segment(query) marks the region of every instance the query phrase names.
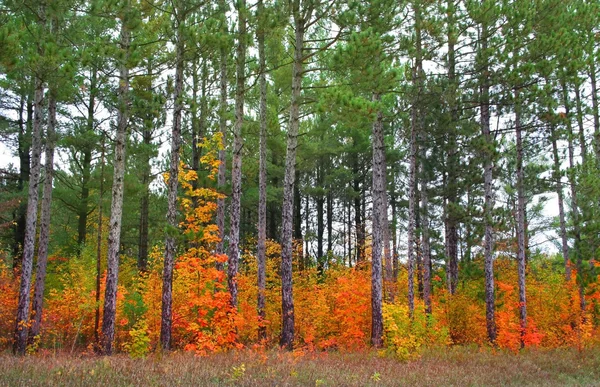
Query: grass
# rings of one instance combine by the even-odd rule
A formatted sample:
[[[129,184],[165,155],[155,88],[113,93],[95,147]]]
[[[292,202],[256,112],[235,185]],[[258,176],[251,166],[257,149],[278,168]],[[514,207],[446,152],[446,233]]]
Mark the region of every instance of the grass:
[[[600,385],[600,350],[586,350],[581,352],[571,349],[545,350],[530,350],[517,354],[485,349],[455,347],[427,352],[418,360],[403,362],[371,352],[357,353],[298,353],[241,351],[198,357],[185,353],[176,353],[164,356],[156,355],[143,359],[132,359],[124,355],[109,357],[52,355],[17,358],[7,354],[0,355],[0,386],[196,386],[219,385],[261,386],[424,386],[453,385],[457,386],[556,385]]]

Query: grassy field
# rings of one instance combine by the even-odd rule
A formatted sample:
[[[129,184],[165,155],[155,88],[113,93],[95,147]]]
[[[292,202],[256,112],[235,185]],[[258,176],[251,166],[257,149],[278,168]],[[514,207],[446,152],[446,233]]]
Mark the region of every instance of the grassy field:
[[[600,385],[600,350],[588,350],[581,352],[569,349],[557,350],[533,350],[516,354],[471,348],[450,348],[425,353],[419,360],[404,362],[372,353],[323,353],[293,354],[274,351],[261,352],[241,351],[202,357],[178,353],[165,356],[153,356],[142,360],[120,355],[107,358],[88,356],[71,357],[64,355],[32,356],[19,359],[7,354],[0,355],[0,385],[5,386],[183,386],[227,385],[258,386],[383,386],[496,385]]]

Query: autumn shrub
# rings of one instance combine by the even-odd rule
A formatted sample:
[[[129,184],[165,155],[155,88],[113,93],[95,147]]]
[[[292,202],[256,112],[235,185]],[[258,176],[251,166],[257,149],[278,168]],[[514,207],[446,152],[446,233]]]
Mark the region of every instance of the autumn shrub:
[[[13,271],[6,266],[4,262],[0,261],[0,350],[6,348],[11,345],[14,331],[14,324],[18,300],[18,283],[19,278],[13,275]]]
[[[384,337],[387,352],[392,354],[402,360],[408,360],[418,357],[424,349],[441,346],[446,346],[451,343],[449,331],[447,327],[441,324],[436,317],[435,313],[427,315],[424,311],[424,305],[420,302],[416,303],[412,319],[408,306],[404,304],[395,304],[385,303],[383,307]]]
[[[259,326],[264,326],[266,330],[267,344],[276,343],[281,330],[281,308],[280,304],[281,294],[281,280],[279,274],[279,270],[281,263],[281,247],[276,241],[266,240],[266,258],[265,313],[266,317],[263,321],[259,319],[257,311],[257,302],[258,294],[257,275],[258,267],[255,249],[246,249],[242,255],[241,271],[238,277],[238,312],[243,316],[244,326],[238,330],[238,337],[241,343],[249,344],[257,340]],[[253,241],[248,241],[245,246],[254,246]]]

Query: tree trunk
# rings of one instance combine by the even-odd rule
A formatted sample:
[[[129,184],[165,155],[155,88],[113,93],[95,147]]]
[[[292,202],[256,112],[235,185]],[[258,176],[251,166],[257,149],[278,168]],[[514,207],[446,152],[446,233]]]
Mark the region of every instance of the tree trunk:
[[[41,211],[41,221],[35,284],[33,306],[32,304],[33,320],[30,335],[30,342],[34,342],[40,333],[41,325],[46,274],[50,231],[51,210],[54,168],[54,151],[56,138],[56,105],[57,105],[55,88],[54,87],[49,91],[48,104],[48,120],[46,136],[45,163],[45,176],[43,188],[43,195]]]
[[[409,157],[408,198],[409,203],[408,212],[408,238],[407,242],[408,252],[408,301],[409,311],[412,317],[414,311],[415,290],[414,285],[416,254],[416,188],[416,171],[417,159],[416,161],[417,145],[416,138],[417,132],[416,123],[414,123],[416,119],[416,108],[413,108],[412,118],[409,151]]]
[[[423,298],[425,306],[425,312],[427,315],[431,314],[432,309],[431,304],[431,255],[429,229],[429,225],[428,188],[427,173],[425,165],[426,155],[424,150],[422,150],[421,171],[421,190],[420,190],[422,214],[421,215],[422,242],[423,276]]]
[[[517,250],[518,270],[519,298],[520,331],[521,347],[523,348],[525,344],[524,339],[527,326],[526,282],[525,284],[526,270],[526,256],[525,233],[525,213],[526,207],[525,200],[524,179],[523,146],[519,92],[515,90],[515,117],[516,139],[517,165],[517,239],[518,248]]]
[[[458,110],[456,93],[458,89],[456,74],[456,63],[455,44],[458,38],[455,23],[455,0],[447,0],[448,36],[448,80],[450,84],[449,108],[451,121],[448,136],[448,141],[447,168],[448,172],[447,179],[447,202],[445,208],[445,251],[448,261],[447,274],[447,284],[448,290],[451,295],[455,294],[458,281],[458,238],[456,212],[456,207],[458,203],[457,184],[458,152],[456,141],[456,126],[458,122]]]
[[[484,160],[484,223],[485,227],[484,248],[485,295],[486,305],[486,325],[489,341],[495,345],[497,333],[495,319],[495,295],[493,265],[493,208],[494,204],[493,189],[493,169],[494,145],[490,129],[490,99],[489,60],[487,56],[488,46],[488,35],[489,33],[487,24],[485,22],[481,24],[481,52],[483,62],[481,68],[480,93],[480,123],[483,137],[485,144],[485,148],[482,153]]]
[[[44,80],[36,76],[35,80],[33,129],[32,133],[31,158],[27,205],[25,234],[21,267],[21,277],[15,327],[13,351],[15,355],[24,355],[26,350],[30,300],[30,289],[34,255],[38,207],[38,189],[40,177],[41,163],[40,164],[42,144],[41,140],[43,119]],[[44,28],[45,20],[45,8],[42,4],[40,8],[40,23]],[[40,48],[39,53],[42,57],[44,52]]]
[[[80,256],[86,241],[87,233],[87,220],[89,212],[89,194],[90,190],[89,187],[91,172],[92,151],[90,146],[87,145],[83,152],[83,158],[81,163],[82,181],[79,206],[78,211],[78,231],[77,250]]]
[[[98,207],[97,245],[96,248],[96,292],[95,299],[96,303],[95,314],[94,334],[95,338],[96,349],[99,350],[100,340],[99,333],[100,311],[101,273],[102,240],[103,208],[104,183],[105,155],[105,138],[103,134],[102,139],[102,143],[100,163],[101,168],[100,181]]]
[[[352,219],[351,212],[352,206],[350,200],[348,200],[347,207],[347,217],[348,231],[347,235],[348,255],[348,266],[352,268]]]
[[[232,172],[232,188],[230,214],[230,231],[229,246],[228,269],[228,287],[231,297],[231,304],[237,308],[237,276],[239,261],[240,212],[241,198],[242,150],[243,146],[242,129],[244,122],[245,71],[246,45],[245,41],[246,37],[246,22],[245,17],[246,9],[245,0],[238,0],[238,38],[236,68],[237,66],[235,108],[235,120]]]
[[[192,148],[192,168],[198,175],[198,179],[192,181],[192,186],[193,190],[197,189],[201,186],[200,177],[200,168],[201,148],[198,146],[201,142],[205,135],[206,119],[206,84],[208,75],[207,60],[197,56],[192,68],[192,87],[191,114]],[[195,209],[198,205],[198,198],[194,197],[192,202]],[[202,59],[202,63],[201,70],[199,71],[197,62]],[[200,101],[198,104],[198,93],[200,90]],[[199,77],[201,81],[199,86]],[[200,104],[200,109],[197,108]]]
[[[121,18],[121,49],[124,55],[119,67],[119,82],[118,95],[119,105],[117,121],[117,130],[115,140],[115,152],[112,197],[108,244],[107,271],[102,328],[102,350],[105,355],[111,355],[113,351],[113,342],[115,334],[116,303],[117,293],[117,284],[119,268],[119,258],[122,217],[125,165],[126,134],[129,118],[129,72],[127,61],[130,55],[131,33],[127,25],[127,20]]]
[[[354,210],[355,214],[356,243],[356,263],[364,262],[365,256],[365,236],[363,231],[361,215],[362,211],[361,209],[360,184],[360,175],[358,155],[353,153],[353,161],[352,165],[353,171]],[[356,141],[353,142],[356,146]]]
[[[176,250],[176,230],[178,229],[177,214],[178,181],[179,165],[179,155],[181,144],[181,127],[184,93],[183,87],[184,81],[184,57],[185,43],[183,39],[183,16],[178,11],[176,46],[176,67],[175,78],[173,122],[171,136],[171,149],[167,199],[168,206],[167,215],[168,228],[165,240],[165,252],[163,274],[162,302],[161,319],[160,342],[162,349],[166,351],[171,350],[172,305],[172,287],[174,263]]]
[[[560,234],[562,245],[562,251],[565,269],[565,281],[568,282],[571,280],[571,268],[569,260],[569,253],[568,238],[566,226],[566,220],[564,206],[564,199],[563,188],[561,178],[560,165],[561,161],[559,157],[557,142],[558,138],[555,130],[554,123],[549,124],[550,137],[552,145],[553,157],[553,179],[556,185],[556,190],[558,197],[559,216],[560,228]]]
[[[598,103],[597,85],[596,76],[595,62],[593,59],[590,64],[590,74],[591,90],[592,106],[592,110],[594,129],[594,147],[596,159],[596,165],[600,165],[600,113]]]
[[[422,62],[421,19],[421,11],[419,6],[414,1],[412,5],[415,15],[415,44],[416,48],[415,59],[412,70],[413,96],[411,111],[411,123],[409,153],[409,172],[408,183],[409,187],[408,198],[409,202],[408,217],[408,297],[409,312],[412,319],[414,312],[414,300],[415,296],[414,289],[415,263],[418,258],[415,256],[416,250],[416,226],[417,208],[416,204],[417,200],[416,192],[417,166],[417,138],[420,131],[420,113],[419,109],[421,86],[421,76],[423,75]]]
[[[257,279],[258,292],[257,305],[257,310],[260,323],[258,330],[258,340],[266,340],[266,327],[263,322],[266,318],[265,302],[266,282],[266,208],[267,192],[266,188],[267,172],[267,93],[266,70],[265,47],[265,13],[263,0],[258,0],[258,17],[259,21],[257,29],[257,34],[259,61],[259,78],[260,98],[259,105],[260,128],[259,151],[259,196],[258,219],[258,233],[257,254],[258,258]]]
[[[333,212],[334,210],[333,195],[329,187],[326,195],[327,205],[327,217],[326,221],[327,225],[327,253],[328,255],[333,253]]]
[[[393,273],[392,259],[391,255],[390,246],[390,226],[388,216],[388,203],[387,190],[385,190],[384,193],[383,217],[382,221],[383,233],[383,256],[385,263],[385,279],[388,285],[388,299],[391,300],[394,298],[393,291],[390,287],[392,285]],[[387,179],[387,165],[384,158],[384,169],[386,172],[386,181]]]
[[[571,194],[571,215],[573,219],[574,249],[576,258],[576,266],[578,273],[581,273],[583,268],[582,256],[579,250],[581,245],[580,219],[575,173],[576,167],[574,157],[573,134],[573,130],[571,122],[571,114],[570,103],[568,95],[568,90],[565,82],[561,81],[563,105],[565,106],[565,114],[567,118],[566,124],[567,130],[569,169],[568,177]],[[586,308],[585,291],[583,281],[579,280],[578,282],[580,302],[580,309],[583,313]]]
[[[382,256],[384,240],[384,230],[385,224],[384,217],[387,217],[387,212],[385,208],[386,182],[385,149],[383,126],[383,114],[379,108],[377,116],[372,128],[372,136],[373,158],[372,164],[373,178],[373,186],[372,190],[373,198],[373,219],[371,285],[371,304],[372,312],[371,343],[373,347],[380,348],[383,344],[383,327],[382,304]],[[373,93],[373,102],[380,103],[381,97],[379,93]]]
[[[579,132],[579,139],[581,151],[582,164],[585,165],[587,162],[587,157],[588,153],[587,149],[587,145],[585,137],[585,132],[583,122],[583,116],[581,99],[580,94],[580,85],[576,84],[575,87],[576,106],[577,112],[577,119]]]
[[[397,226],[398,222],[397,215],[397,207],[395,194],[391,195],[392,219],[392,257],[393,275],[393,279],[394,283],[397,280],[399,271],[399,264],[398,247]]]
[[[556,186],[556,190],[558,198],[560,229],[560,234],[562,245],[562,251],[565,269],[565,279],[568,283],[571,279],[571,268],[569,260],[569,253],[568,238],[566,226],[563,189],[562,185],[560,167],[560,160],[558,152],[557,140],[557,139],[553,123],[549,125],[554,159],[553,168],[553,176]]]
[[[79,254],[81,254],[87,235],[87,218],[89,214],[88,208],[89,194],[89,185],[91,173],[92,150],[90,145],[86,145],[83,154],[83,159],[81,165],[82,177],[82,181],[79,206],[78,211],[78,243],[77,247]],[[94,133],[95,128],[94,117],[96,101],[97,85],[97,74],[98,70],[94,67],[90,73],[90,86],[88,106],[87,117],[87,128],[88,133]]]
[[[148,251],[149,217],[149,208],[150,190],[149,186],[151,178],[151,158],[148,152],[152,138],[152,132],[150,126],[152,122],[144,122],[145,127],[143,131],[143,142],[146,148],[143,154],[144,160],[142,168],[142,183],[143,189],[140,206],[140,227],[138,245],[138,254],[137,267],[140,272],[146,272],[147,268],[149,249]]]
[[[296,183],[294,187],[294,215],[293,238],[298,241],[302,241],[303,237],[302,230],[302,213],[301,209],[302,205],[302,200],[299,186],[300,178],[300,174],[297,169],[295,172],[295,179]],[[306,230],[308,233],[308,224]],[[307,209],[308,212],[308,206]]]
[[[23,95],[20,100],[19,117],[18,151],[19,161],[19,173],[18,188],[19,192],[25,195],[24,190],[30,178],[31,148],[31,137],[32,132],[31,128],[33,120],[33,98]],[[22,201],[19,205],[15,213],[14,239],[13,252],[13,269],[17,269],[21,266],[25,236],[27,201]],[[27,122],[23,121],[23,112],[26,108]]]
[[[310,264],[309,247],[309,242],[308,237],[306,237],[304,241],[305,245],[304,249],[304,253],[299,258],[300,262],[299,263],[299,270],[304,272],[305,268],[305,262],[307,266]],[[305,197],[305,231],[307,236],[308,236],[310,228],[309,221],[310,207],[309,196],[308,193]]]
[[[267,211],[268,219],[268,232],[267,237],[273,240],[279,240],[278,229],[278,220],[280,215],[278,205],[272,202],[270,204],[267,199],[267,205],[268,213]],[[274,175],[271,182],[271,187],[277,188],[279,185],[279,179]],[[278,165],[278,160],[276,152],[272,152],[272,165]]]
[[[317,216],[317,260],[319,263],[324,255],[323,249],[324,245],[323,241],[324,237],[324,209],[325,201],[324,196],[318,195],[315,200],[316,204]]]
[[[295,44],[292,74],[292,88],[290,110],[290,121],[287,136],[287,144],[282,212],[282,260],[281,269],[282,291],[282,332],[280,345],[289,350],[293,349],[294,333],[294,309],[292,287],[292,244],[293,196],[295,180],[296,154],[299,126],[299,113],[303,71],[303,63],[304,33],[305,21],[301,12],[299,0],[294,0],[292,6],[295,31]]]
[[[220,51],[220,57],[219,80],[220,85],[219,118],[219,130],[221,137],[222,147],[219,151],[219,163],[217,182],[218,189],[222,192],[226,183],[226,156],[227,116],[227,59],[228,55],[226,46],[222,45]],[[219,255],[224,253],[225,220],[225,199],[220,197],[217,201],[217,207],[216,220],[219,236],[219,241],[216,247],[216,251]],[[219,0],[218,5],[223,18],[220,25],[220,35],[227,35],[227,22],[225,18],[227,8],[225,0]],[[219,270],[223,271],[223,263],[217,263],[216,265]]]

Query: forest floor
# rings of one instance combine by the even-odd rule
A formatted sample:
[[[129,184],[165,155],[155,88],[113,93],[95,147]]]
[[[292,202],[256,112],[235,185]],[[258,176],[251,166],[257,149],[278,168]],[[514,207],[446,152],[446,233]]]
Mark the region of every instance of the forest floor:
[[[457,386],[556,385],[600,385],[600,349],[579,352],[573,349],[541,350],[527,350],[517,354],[486,349],[455,347],[426,352],[418,359],[404,362],[393,358],[380,356],[374,352],[350,353],[297,352],[287,353],[276,351],[240,351],[201,357],[179,353],[164,356],[154,355],[144,359],[133,359],[125,355],[119,355],[108,358],[86,355],[73,356],[48,354],[17,358],[7,354],[0,354],[0,386],[200,386],[223,385],[258,386],[426,386],[453,385]]]

